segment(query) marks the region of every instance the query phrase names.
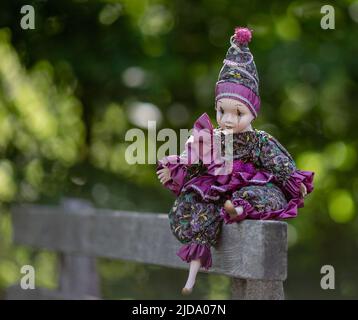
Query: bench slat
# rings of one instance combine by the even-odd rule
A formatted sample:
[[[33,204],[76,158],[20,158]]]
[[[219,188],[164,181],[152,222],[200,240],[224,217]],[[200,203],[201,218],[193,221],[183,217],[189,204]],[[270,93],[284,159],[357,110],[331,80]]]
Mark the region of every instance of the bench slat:
[[[141,213],[89,208],[72,212],[66,211],[60,207],[29,205],[20,205],[12,208],[13,234],[15,243],[51,250],[97,257],[120,259],[171,267],[188,269],[188,265],[181,260],[176,254],[181,245],[170,231],[167,214]],[[216,247],[212,248],[213,258],[213,266],[210,272],[226,275],[232,277],[246,279],[273,280],[285,280],[287,265],[287,223],[277,221],[268,221],[246,220],[238,224],[223,225],[220,241]]]

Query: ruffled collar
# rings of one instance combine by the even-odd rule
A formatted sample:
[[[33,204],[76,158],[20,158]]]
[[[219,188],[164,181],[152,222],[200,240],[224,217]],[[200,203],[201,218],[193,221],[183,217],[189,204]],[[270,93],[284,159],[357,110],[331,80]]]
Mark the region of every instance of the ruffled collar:
[[[196,134],[196,132],[200,132],[200,130],[206,130],[210,136],[214,138],[215,143],[219,142],[221,145],[221,154],[224,155],[225,149],[225,137],[230,146],[232,138],[233,153],[234,159],[250,160],[254,158],[253,157],[256,148],[259,142],[259,131],[255,128],[251,131],[246,131],[232,134],[226,137],[219,125],[215,129],[212,124],[208,115],[204,113],[195,121],[194,126],[194,137]]]

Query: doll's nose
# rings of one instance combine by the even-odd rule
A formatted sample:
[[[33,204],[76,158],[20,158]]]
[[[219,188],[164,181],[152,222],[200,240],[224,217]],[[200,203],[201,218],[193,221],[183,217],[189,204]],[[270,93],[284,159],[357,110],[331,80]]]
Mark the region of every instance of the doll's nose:
[[[226,125],[224,126],[234,126],[235,122],[235,118],[233,116],[229,115],[225,115],[223,119],[222,119],[224,124]]]
[[[229,113],[225,114],[224,113],[223,119],[222,119],[224,123],[228,123],[229,125],[229,123],[233,124],[235,121],[235,116],[233,114]]]

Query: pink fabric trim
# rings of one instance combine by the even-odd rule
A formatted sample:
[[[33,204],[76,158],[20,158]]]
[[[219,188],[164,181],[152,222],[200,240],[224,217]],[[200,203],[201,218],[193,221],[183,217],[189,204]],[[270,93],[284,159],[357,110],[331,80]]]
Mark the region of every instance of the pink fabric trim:
[[[211,130],[215,129],[214,128],[211,122],[210,118],[207,113],[203,113],[195,122],[194,125],[194,129],[201,130],[207,129],[211,131]]]
[[[191,244],[186,244],[181,247],[177,254],[182,260],[188,262],[188,263],[193,260],[200,259],[202,267],[206,269],[207,271],[212,265],[212,258],[210,248],[210,246],[197,243],[189,243]]]

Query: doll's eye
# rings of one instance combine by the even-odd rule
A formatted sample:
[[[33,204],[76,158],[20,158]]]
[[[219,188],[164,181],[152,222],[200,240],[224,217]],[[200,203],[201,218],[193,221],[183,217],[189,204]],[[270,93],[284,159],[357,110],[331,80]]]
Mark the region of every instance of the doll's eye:
[[[242,115],[240,111],[238,109],[237,112],[238,116],[241,116]]]
[[[221,113],[224,113],[224,111],[222,107],[219,108],[221,109],[219,109]]]

